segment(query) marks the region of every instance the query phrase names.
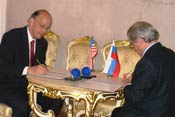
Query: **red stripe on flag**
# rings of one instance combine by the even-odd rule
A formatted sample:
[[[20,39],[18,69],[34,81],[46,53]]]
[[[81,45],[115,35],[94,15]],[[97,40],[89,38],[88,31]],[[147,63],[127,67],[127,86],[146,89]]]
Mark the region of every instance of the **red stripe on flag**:
[[[113,59],[117,59],[117,53],[113,52],[112,51],[111,56]]]
[[[89,62],[88,63],[90,64],[88,64],[91,69],[94,69],[93,60],[93,58],[97,55],[98,51],[94,43],[90,48],[89,58]]]
[[[114,77],[118,77],[119,75],[120,69],[120,65],[118,60],[117,63],[116,67],[112,76]]]

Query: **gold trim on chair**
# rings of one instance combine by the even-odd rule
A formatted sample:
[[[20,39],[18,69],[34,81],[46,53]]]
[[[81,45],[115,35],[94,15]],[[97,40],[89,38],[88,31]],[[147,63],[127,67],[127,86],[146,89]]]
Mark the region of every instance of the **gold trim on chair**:
[[[56,57],[57,55],[60,42],[59,40],[59,36],[54,33],[55,32],[49,31],[44,35],[44,37],[47,41],[48,42],[48,46],[46,54],[46,62],[45,60],[46,65],[50,68],[53,68],[56,60]]]
[[[3,103],[0,103],[0,117],[12,117],[12,108],[7,105]]]
[[[132,47],[129,41],[125,40],[117,40],[119,41],[115,41],[115,44],[117,48],[124,47],[131,47],[132,49]],[[111,43],[107,43],[109,44],[104,45],[103,50],[102,48],[103,59],[106,63],[107,58],[111,45]]]

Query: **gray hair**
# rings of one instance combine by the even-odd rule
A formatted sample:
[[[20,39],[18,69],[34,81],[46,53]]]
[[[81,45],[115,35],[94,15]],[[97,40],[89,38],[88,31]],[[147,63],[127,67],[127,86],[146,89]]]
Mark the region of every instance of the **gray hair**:
[[[148,23],[143,21],[140,21],[135,23],[128,29],[127,34],[127,35],[130,41],[134,42],[134,41],[138,39],[136,38],[141,38],[146,42],[150,43],[151,42],[159,39],[159,33],[152,25]]]

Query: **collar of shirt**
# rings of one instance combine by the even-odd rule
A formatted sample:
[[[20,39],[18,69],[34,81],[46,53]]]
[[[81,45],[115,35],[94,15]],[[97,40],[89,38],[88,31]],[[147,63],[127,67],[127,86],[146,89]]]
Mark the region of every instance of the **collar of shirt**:
[[[29,31],[29,28],[27,27],[28,40],[29,43],[33,40],[35,41],[37,39],[33,39],[32,37]]]
[[[159,42],[155,42],[155,43],[150,44],[144,51],[142,55],[142,57],[143,57],[150,47],[151,47],[157,43]]]

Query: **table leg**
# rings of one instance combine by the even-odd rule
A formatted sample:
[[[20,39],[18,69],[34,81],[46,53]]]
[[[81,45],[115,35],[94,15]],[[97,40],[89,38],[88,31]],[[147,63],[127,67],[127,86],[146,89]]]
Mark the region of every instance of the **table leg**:
[[[34,112],[36,114],[41,117],[55,117],[54,112],[52,110],[48,110],[48,112],[46,113],[42,112],[38,107],[37,104],[37,100],[36,102],[37,98],[37,93],[40,92],[44,91],[44,89],[38,87],[34,87],[36,86],[34,85],[29,82],[28,89],[29,100],[29,104],[31,108]]]

